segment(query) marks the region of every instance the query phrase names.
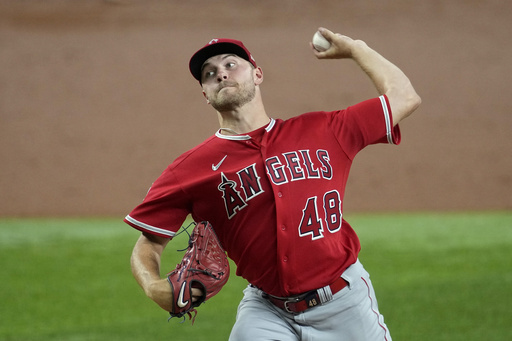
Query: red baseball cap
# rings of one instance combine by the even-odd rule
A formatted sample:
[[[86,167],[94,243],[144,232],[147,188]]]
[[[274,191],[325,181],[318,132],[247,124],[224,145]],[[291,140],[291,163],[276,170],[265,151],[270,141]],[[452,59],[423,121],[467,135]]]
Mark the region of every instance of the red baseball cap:
[[[232,53],[250,62],[255,67],[257,67],[255,60],[241,41],[230,39],[224,39],[213,39],[209,42],[192,56],[189,63],[189,68],[194,78],[201,83],[201,73],[204,62],[211,57],[221,54],[227,54]]]

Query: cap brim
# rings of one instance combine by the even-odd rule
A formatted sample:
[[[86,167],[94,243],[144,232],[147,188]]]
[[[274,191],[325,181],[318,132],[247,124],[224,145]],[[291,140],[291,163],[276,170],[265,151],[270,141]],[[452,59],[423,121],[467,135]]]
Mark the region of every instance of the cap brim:
[[[241,47],[235,44],[227,42],[223,42],[206,46],[200,50],[195,53],[190,60],[189,65],[190,72],[192,73],[193,77],[199,81],[201,81],[201,73],[203,64],[210,58],[217,55],[223,54],[227,54],[232,53],[244,59],[249,61],[249,56],[245,50]]]

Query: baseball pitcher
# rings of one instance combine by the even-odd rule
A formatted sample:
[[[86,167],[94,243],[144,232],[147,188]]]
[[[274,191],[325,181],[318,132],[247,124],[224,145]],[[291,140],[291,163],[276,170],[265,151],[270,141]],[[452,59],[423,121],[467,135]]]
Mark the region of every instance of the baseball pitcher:
[[[351,340],[392,340],[378,308],[374,290],[368,274],[359,260],[360,242],[353,229],[343,216],[345,186],[354,157],[367,146],[380,143],[399,145],[401,138],[398,124],[418,107],[421,101],[407,77],[401,70],[363,42],[320,27],[319,31],[328,43],[324,52],[317,51],[311,43],[312,52],[317,59],[352,59],[376,86],[376,97],[336,111],[303,113],[287,120],[270,117],[264,107],[261,90],[265,75],[256,60],[242,42],[231,39],[213,39],[191,56],[189,66],[192,76],[198,81],[205,99],[215,111],[221,128],[201,144],[177,157],[153,184],[142,203],[126,216],[124,221],[142,233],[134,248],[131,261],[134,276],[148,296],[173,316],[183,316],[220,290],[229,272],[223,257],[227,254],[236,264],[236,274],[248,281],[229,340]],[[160,278],[160,261],[162,253],[189,214],[202,227],[210,225],[215,232],[198,248],[214,250],[206,261],[190,254],[167,278]],[[192,278],[197,272],[206,277]],[[190,250],[198,242],[191,240]]]

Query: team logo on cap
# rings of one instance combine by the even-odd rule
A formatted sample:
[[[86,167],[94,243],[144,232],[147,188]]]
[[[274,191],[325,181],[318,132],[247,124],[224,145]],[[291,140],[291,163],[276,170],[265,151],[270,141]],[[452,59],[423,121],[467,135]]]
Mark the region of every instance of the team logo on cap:
[[[210,45],[214,43],[217,43],[219,39],[213,39],[207,44]]]

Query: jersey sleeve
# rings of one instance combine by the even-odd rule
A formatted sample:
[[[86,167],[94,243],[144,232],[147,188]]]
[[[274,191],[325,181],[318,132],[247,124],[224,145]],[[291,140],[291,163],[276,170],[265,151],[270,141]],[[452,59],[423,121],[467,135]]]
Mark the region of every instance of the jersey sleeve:
[[[178,181],[169,167],[153,184],[142,203],[136,207],[125,217],[124,221],[131,226],[138,230],[160,236],[166,238],[172,238],[180,227],[190,211],[186,194],[182,190]]]
[[[371,144],[382,143],[386,143],[398,145],[401,141],[401,135],[399,125],[393,126],[391,110],[387,97],[384,95],[377,98],[370,99],[349,107],[347,109],[330,113],[332,115],[330,125],[343,148],[349,157],[353,159],[357,153],[365,147]]]

